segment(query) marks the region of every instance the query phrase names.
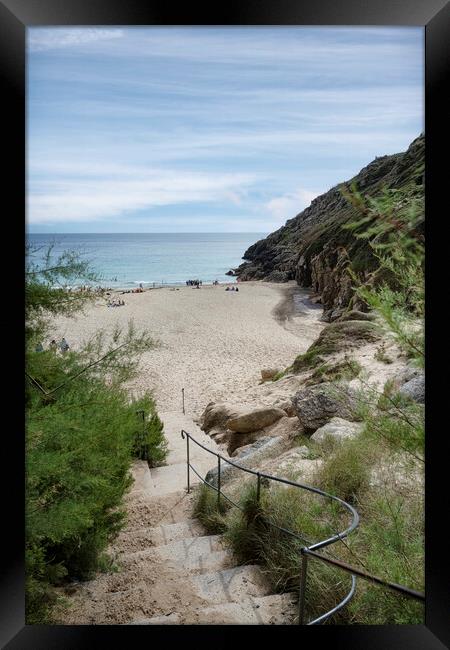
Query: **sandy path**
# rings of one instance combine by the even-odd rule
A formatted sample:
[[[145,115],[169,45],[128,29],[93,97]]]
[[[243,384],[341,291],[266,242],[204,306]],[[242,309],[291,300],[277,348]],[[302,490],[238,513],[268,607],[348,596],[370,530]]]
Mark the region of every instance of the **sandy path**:
[[[132,317],[137,328],[147,329],[160,340],[160,346],[142,355],[139,374],[130,387],[137,392],[152,390],[160,411],[181,411],[181,389],[185,388],[186,412],[198,417],[209,401],[232,398],[260,381],[260,370],[265,367],[285,367],[315,339],[324,324],[319,322],[320,310],[305,309],[300,316],[293,318],[289,309],[283,309],[282,304],[293,290],[294,283],[283,285],[261,282],[240,283],[239,293],[226,291],[224,286],[205,286],[198,290],[188,287],[173,290],[166,288],[147,291],[142,294],[126,294],[121,296],[127,305],[117,308],[107,308],[105,300],[100,299],[82,315],[72,318],[60,317],[55,319],[52,337],[59,338],[65,336],[72,348],[76,349],[99,328],[110,331],[117,322],[124,327]]]

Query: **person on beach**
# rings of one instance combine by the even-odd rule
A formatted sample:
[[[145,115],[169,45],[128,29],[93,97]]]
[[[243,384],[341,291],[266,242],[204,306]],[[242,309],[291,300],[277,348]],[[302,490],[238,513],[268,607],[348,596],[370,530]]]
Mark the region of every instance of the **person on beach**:
[[[55,351],[57,350],[57,345],[56,340],[53,339],[50,344],[49,347],[50,350]]]
[[[59,346],[62,353],[64,354],[69,350],[69,346],[65,338],[63,337],[60,343],[60,346]]]

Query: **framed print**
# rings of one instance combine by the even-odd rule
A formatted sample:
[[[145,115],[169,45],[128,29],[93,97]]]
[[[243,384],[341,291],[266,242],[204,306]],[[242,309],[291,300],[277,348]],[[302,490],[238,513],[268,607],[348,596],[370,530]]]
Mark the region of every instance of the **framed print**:
[[[5,252],[15,251],[5,267],[5,343],[12,360],[5,365],[4,413],[11,421],[4,435],[4,534],[1,642],[6,649],[82,648],[111,641],[132,644],[166,635],[194,642],[219,630],[223,644],[242,634],[319,635],[335,647],[440,649],[449,644],[444,432],[436,395],[442,367],[442,293],[443,229],[446,145],[450,11],[445,0],[387,2],[249,2],[205,8],[167,6],[159,2],[1,0],[0,11],[6,175]]]

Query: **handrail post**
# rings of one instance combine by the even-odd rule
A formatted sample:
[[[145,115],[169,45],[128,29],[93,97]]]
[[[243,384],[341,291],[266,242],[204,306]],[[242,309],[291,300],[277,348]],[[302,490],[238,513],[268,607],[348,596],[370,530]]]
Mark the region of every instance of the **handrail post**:
[[[305,602],[306,588],[307,566],[307,553],[302,553],[302,560],[300,581],[299,600],[299,608],[298,625],[304,625]]]
[[[221,484],[221,458],[219,454],[217,455],[218,463],[218,486],[217,503],[219,511],[220,513],[220,504]]]
[[[190,465],[189,446],[189,436],[190,435],[186,434],[187,446],[187,492],[190,493]]]

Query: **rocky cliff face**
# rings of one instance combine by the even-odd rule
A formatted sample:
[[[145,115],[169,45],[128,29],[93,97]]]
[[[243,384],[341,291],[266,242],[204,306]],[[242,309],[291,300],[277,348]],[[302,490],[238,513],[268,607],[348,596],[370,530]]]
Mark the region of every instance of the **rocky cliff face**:
[[[341,189],[348,188],[353,182],[363,195],[376,196],[384,189],[402,189],[410,196],[422,196],[424,179],[424,155],[425,139],[422,135],[413,141],[406,152],[377,158],[346,183],[340,184],[313,200],[310,206],[266,238],[257,242],[246,251],[243,257],[246,261],[236,269],[236,274],[241,280],[262,279],[277,282],[296,280],[299,285],[312,288],[328,315],[350,305],[357,309],[365,309],[354,296],[351,279],[346,270],[349,263],[364,282],[376,268],[376,261],[367,242],[356,238],[347,230],[343,229],[342,225],[358,218],[358,213],[342,194]]]

